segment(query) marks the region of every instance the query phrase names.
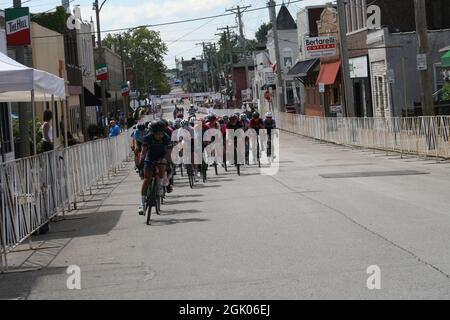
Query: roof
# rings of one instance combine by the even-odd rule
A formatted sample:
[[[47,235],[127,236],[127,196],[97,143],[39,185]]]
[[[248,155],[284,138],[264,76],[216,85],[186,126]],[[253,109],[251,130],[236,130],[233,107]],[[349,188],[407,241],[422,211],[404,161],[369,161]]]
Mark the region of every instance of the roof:
[[[281,7],[277,17],[277,26],[278,30],[290,30],[297,29],[297,25],[295,21],[289,11],[287,7],[283,4]]]
[[[247,66],[253,68],[255,63],[253,58],[251,57],[247,57],[246,59],[244,58],[240,59],[238,63],[233,64],[233,68],[236,68],[245,67],[247,62]]]
[[[288,75],[297,76],[306,76],[311,69],[318,63],[319,63],[319,59],[317,57],[316,59],[312,59],[298,62],[289,70]]]

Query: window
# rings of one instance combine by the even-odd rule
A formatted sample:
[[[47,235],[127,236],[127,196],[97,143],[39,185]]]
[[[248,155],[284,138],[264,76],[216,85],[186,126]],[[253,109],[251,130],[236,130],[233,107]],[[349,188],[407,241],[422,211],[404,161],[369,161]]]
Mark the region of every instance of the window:
[[[0,144],[2,154],[6,154],[12,152],[12,143],[10,125],[10,115],[8,105],[7,103],[0,103],[0,123],[1,129],[0,127],[1,133],[1,146]]]
[[[288,48],[285,48],[283,51],[283,57],[284,67],[287,68],[288,68],[292,67],[293,63],[293,54],[292,49]]]
[[[376,79],[375,84],[376,82],[377,101],[378,107],[380,111],[381,115],[381,117],[385,117],[385,99],[384,94],[385,96],[385,91],[383,77],[379,76],[377,76]]]

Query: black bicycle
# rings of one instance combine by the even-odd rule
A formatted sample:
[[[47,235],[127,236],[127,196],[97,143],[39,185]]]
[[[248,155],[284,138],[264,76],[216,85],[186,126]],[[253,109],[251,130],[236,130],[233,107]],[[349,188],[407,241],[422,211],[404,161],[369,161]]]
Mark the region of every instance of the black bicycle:
[[[147,215],[147,225],[151,225],[151,216],[152,208],[155,208],[156,215],[160,215],[161,197],[159,193],[159,185],[157,181],[156,169],[156,165],[155,163],[153,170],[152,178],[148,190],[147,188],[147,193],[145,205],[145,211]]]
[[[189,182],[190,188],[193,189],[194,185],[194,179],[195,181],[194,174],[195,174],[194,171],[193,166],[192,164],[188,164],[187,166],[186,164],[186,170]]]

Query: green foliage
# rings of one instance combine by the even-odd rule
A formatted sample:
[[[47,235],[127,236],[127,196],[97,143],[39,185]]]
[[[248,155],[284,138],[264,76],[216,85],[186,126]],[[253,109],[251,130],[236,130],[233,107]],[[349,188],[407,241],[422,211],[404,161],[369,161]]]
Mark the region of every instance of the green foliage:
[[[166,70],[164,63],[164,56],[168,50],[166,45],[162,40],[159,32],[154,31],[144,27],[130,30],[121,34],[123,47],[124,57],[126,65],[132,67],[136,76],[137,86],[141,91],[147,88],[156,88],[156,94],[167,94],[170,90],[165,74]],[[108,34],[102,42],[103,45],[111,49],[116,48],[118,51],[120,47],[119,34]]]
[[[31,15],[31,20],[42,26],[46,28],[62,34],[65,32],[68,15],[63,6],[57,7],[55,12],[41,13]]]
[[[269,30],[272,29],[272,24],[270,23],[263,23],[259,28],[255,34],[256,40],[259,43],[266,43],[267,41],[267,35]]]
[[[443,100],[446,101],[450,101],[450,82],[446,82],[444,85],[443,92]]]
[[[35,119],[36,133],[37,149],[37,153],[42,153],[43,151],[43,144],[42,137],[43,139],[41,128],[42,124],[38,118]],[[20,142],[20,130],[19,119],[13,119],[13,130],[14,142],[16,143]],[[28,124],[28,134],[29,138],[30,150],[33,151],[33,122],[31,119]]]

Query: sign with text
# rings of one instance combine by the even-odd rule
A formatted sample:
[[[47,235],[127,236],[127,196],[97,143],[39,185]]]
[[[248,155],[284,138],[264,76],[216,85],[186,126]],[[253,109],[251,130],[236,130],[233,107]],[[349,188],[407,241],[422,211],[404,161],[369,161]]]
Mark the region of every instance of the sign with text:
[[[328,36],[326,37],[319,37],[305,38],[303,43],[304,51],[306,55],[306,59],[310,59],[324,57],[337,56],[337,42],[336,37],[332,36]]]
[[[6,29],[7,41],[8,46],[26,46],[31,44],[30,27],[30,16],[28,7],[24,7],[20,8],[10,8],[5,10],[5,25]]]
[[[276,85],[277,79],[277,77],[275,73],[270,72],[266,72],[265,75],[265,85],[272,86],[272,85]]]
[[[126,84],[125,84],[121,86],[121,90],[122,96],[129,96],[130,90],[128,85]]]
[[[105,64],[97,64],[96,67],[96,77],[98,81],[104,81],[108,80],[108,72],[107,65]]]
[[[364,56],[360,57],[349,59],[350,71],[350,77],[353,78],[367,78],[368,76],[368,61],[367,56]]]
[[[417,70],[420,71],[426,71],[428,69],[427,66],[427,55],[425,54],[417,54]]]

